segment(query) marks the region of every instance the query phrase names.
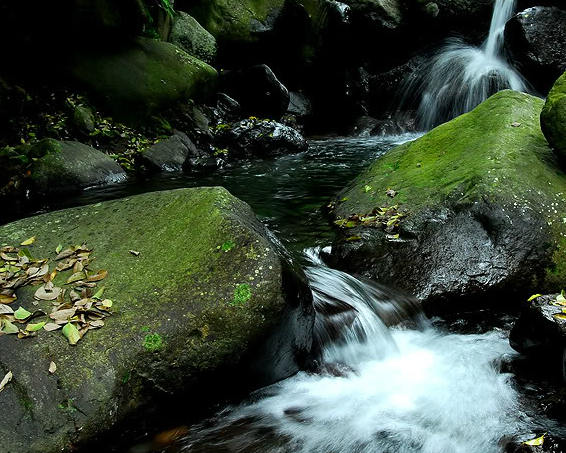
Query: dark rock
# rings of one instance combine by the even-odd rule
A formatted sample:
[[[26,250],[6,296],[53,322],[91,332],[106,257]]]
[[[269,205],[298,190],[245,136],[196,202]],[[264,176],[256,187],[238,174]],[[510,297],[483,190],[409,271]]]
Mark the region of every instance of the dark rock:
[[[564,315],[562,310],[565,306],[556,304],[557,294],[541,296],[529,302],[525,302],[520,316],[512,328],[509,339],[511,347],[521,353],[529,356],[542,358],[547,357],[552,357],[562,363],[562,358],[566,344],[566,319],[558,319],[555,315]]]
[[[240,104],[234,99],[224,93],[218,93],[217,98],[217,102],[215,112],[215,117],[217,124],[230,123],[236,121],[242,117]]]
[[[264,118],[278,119],[287,112],[290,97],[287,89],[277,78],[270,68],[264,64],[251,67],[239,70],[222,71],[220,79],[220,90],[239,102],[244,116],[253,116]]]
[[[253,156],[264,157],[276,154],[284,154],[301,152],[308,150],[308,144],[298,131],[286,125],[270,120],[247,119],[231,125],[226,125],[218,131],[215,142],[217,147],[226,149],[229,157],[238,156]]]
[[[216,156],[213,154],[214,150],[212,147],[197,147],[185,134],[178,132],[175,133],[188,150],[185,160],[182,165],[182,169],[187,172],[198,171],[212,171],[223,165],[225,155],[218,155]]]
[[[105,154],[89,146],[74,141],[59,141],[51,139],[45,139],[32,146],[26,153],[30,155],[39,154],[44,156],[34,161],[31,167],[31,175],[26,180],[29,190],[35,195],[45,195],[51,193],[72,193],[88,187],[126,180],[126,175],[120,166],[115,161]]]
[[[504,90],[491,97],[471,112],[442,125],[420,138],[389,151],[338,195],[333,217],[354,228],[345,228],[332,249],[331,265],[350,272],[360,273],[386,285],[392,284],[416,295],[424,304],[428,314],[500,305],[510,300],[510,294],[524,296],[537,291],[555,291],[562,287],[566,263],[563,257],[566,209],[566,179],[540,130],[539,117],[543,101],[528,95]],[[364,223],[359,217],[376,216],[374,221]],[[387,194],[390,188],[398,193],[393,200]],[[359,241],[345,241],[353,235],[360,236]]]
[[[145,166],[148,171],[180,171],[189,153],[189,151],[179,136],[175,135],[167,139],[159,142],[143,151],[138,158],[140,163]],[[184,137],[188,140],[188,137]]]
[[[558,77],[566,71],[566,11],[553,7],[534,7],[525,10],[514,16],[505,26],[505,43],[507,48],[512,54],[522,73],[531,84],[543,94],[548,92]]]
[[[541,127],[545,137],[552,148],[564,163],[566,159],[566,73],[564,73],[556,82],[548,95],[540,117]]]
[[[68,69],[74,78],[84,86],[95,97],[105,104],[115,120],[131,123],[139,123],[144,121],[148,115],[157,114],[173,105],[185,103],[190,100],[202,103],[216,92],[217,73],[215,69],[185,52],[172,44],[146,38],[137,39],[108,47],[100,47],[75,52],[69,60]]]
[[[40,215],[0,227],[0,243],[18,244],[32,235],[38,235],[33,254],[38,257],[50,257],[58,244],[88,244],[96,258],[96,266],[107,270],[105,297],[113,299],[113,315],[107,318],[104,327],[87,333],[76,346],[71,346],[60,332],[39,332],[38,337],[23,341],[9,335],[1,339],[0,370],[12,370],[15,379],[0,394],[4,410],[0,422],[3,453],[13,453],[124,450],[121,444],[161,423],[168,415],[180,416],[189,405],[193,414],[231,394],[245,392],[286,378],[305,366],[311,347],[314,316],[311,294],[302,271],[292,263],[280,244],[272,242],[270,235],[247,205],[229,194],[224,188],[186,189],[156,192]],[[18,289],[19,303],[29,310],[37,310],[32,304],[35,287],[28,286]],[[46,371],[52,359],[58,366],[54,376]],[[58,274],[56,285],[66,282],[68,272]],[[49,302],[39,301],[40,307],[47,312],[51,309]],[[132,249],[142,252],[138,257],[128,252]]]
[[[288,113],[294,116],[298,119],[303,121],[307,118],[312,115],[313,112],[312,105],[309,99],[304,93],[300,92],[290,92],[290,100],[287,112]]]
[[[75,107],[73,111],[72,118],[74,125],[78,130],[81,134],[87,135],[95,130],[95,120],[94,115],[91,109],[84,106],[80,105]]]
[[[189,14],[179,11],[175,17],[170,36],[169,41],[184,50],[189,54],[208,64],[213,65],[216,58],[217,48],[216,39],[207,31],[192,17]]]

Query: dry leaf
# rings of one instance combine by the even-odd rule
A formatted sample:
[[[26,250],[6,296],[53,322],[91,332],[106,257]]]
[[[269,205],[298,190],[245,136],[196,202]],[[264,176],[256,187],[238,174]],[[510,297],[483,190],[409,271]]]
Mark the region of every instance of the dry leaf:
[[[13,302],[13,301],[17,299],[17,296],[10,296],[2,294],[0,294],[0,304],[9,304]]]
[[[57,368],[55,362],[51,361],[50,365],[49,366],[49,370],[48,368],[49,373],[54,374],[56,372]]]
[[[141,253],[142,252],[131,250],[129,250],[129,254],[130,253],[135,256],[139,256]]]
[[[43,327],[46,331],[50,332],[51,331],[57,330],[63,326],[58,324],[52,323],[48,323]]]
[[[66,283],[68,284],[82,280],[86,277],[85,273],[81,271],[82,272],[75,273],[69,277],[69,278]]]
[[[2,392],[7,384],[12,380],[13,376],[12,372],[10,370],[4,377],[0,383],[0,392]]]
[[[102,280],[107,277],[108,272],[105,270],[98,270],[97,274],[88,277],[88,281],[91,282],[96,282]]]
[[[50,318],[54,320],[57,324],[69,322],[67,321],[74,316],[76,312],[76,308],[70,308],[68,309],[63,309],[55,311],[49,315]]]

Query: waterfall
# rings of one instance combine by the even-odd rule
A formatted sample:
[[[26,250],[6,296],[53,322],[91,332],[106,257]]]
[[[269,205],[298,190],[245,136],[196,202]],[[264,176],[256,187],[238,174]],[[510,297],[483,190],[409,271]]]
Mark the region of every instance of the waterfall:
[[[497,453],[505,449],[503,437],[527,430],[526,419],[511,381],[511,374],[501,373],[498,363],[503,354],[513,355],[506,337],[497,332],[478,335],[443,334],[421,318],[415,300],[365,279],[325,267],[320,258],[320,248],[305,251],[310,260],[306,271],[312,289],[317,316],[315,336],[322,350],[320,366],[313,372],[304,372],[257,392],[241,405],[226,408],[207,421],[191,427],[178,446],[178,453]]]
[[[488,36],[479,48],[465,43],[460,38],[451,38],[447,42],[426,66],[423,72],[425,75],[412,84],[405,92],[404,98],[407,102],[420,95],[420,103],[417,110],[418,126],[424,130],[428,130],[461,114],[468,112],[495,93],[504,89],[510,89],[518,91],[527,91],[526,85],[521,75],[506,62],[503,50],[503,36],[506,22],[511,18],[515,9],[515,0],[496,0]]]

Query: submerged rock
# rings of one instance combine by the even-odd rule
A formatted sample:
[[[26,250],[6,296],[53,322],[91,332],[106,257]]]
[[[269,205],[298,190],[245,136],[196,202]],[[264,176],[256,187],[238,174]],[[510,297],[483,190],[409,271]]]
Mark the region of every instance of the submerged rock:
[[[94,48],[74,53],[70,59],[68,69],[74,78],[79,82],[94,96],[106,105],[115,120],[131,123],[142,123],[148,115],[155,114],[178,103],[184,103],[191,99],[197,102],[203,102],[216,92],[217,73],[215,69],[172,44],[138,36],[135,40],[125,42],[117,46]]]
[[[555,83],[547,98],[540,118],[542,130],[548,142],[554,150],[562,159],[566,158],[566,72]]]
[[[72,193],[88,187],[126,180],[126,175],[123,169],[112,159],[107,155],[87,145],[72,141],[60,141],[52,139],[45,139],[32,146],[26,154],[43,156],[32,163],[29,176],[26,180],[26,187],[35,195],[44,195],[52,193]]]
[[[557,78],[566,70],[566,11],[555,7],[545,7],[537,6],[523,11],[513,17],[505,26],[505,38],[506,48],[510,50],[516,63],[520,66],[521,72],[525,78],[544,94],[548,92]]]
[[[495,94],[471,112],[438,127],[419,139],[395,148],[379,159],[338,195],[333,216],[344,228],[333,248],[331,263],[347,271],[361,273],[385,284],[394,284],[418,296],[423,301],[428,314],[510,302],[509,295],[528,295],[540,291],[555,291],[561,289],[566,273],[565,247],[566,241],[566,178],[540,130],[539,116],[544,101],[522,93],[505,91]]]
[[[110,446],[118,449],[122,440],[131,443],[132,436],[154,428],[166,415],[186,416],[188,406],[192,414],[228,394],[232,395],[288,377],[303,366],[311,348],[313,321],[312,296],[304,276],[256,218],[249,207],[222,188],[195,188],[152,193],[37,216],[0,227],[0,243],[18,244],[35,234],[38,240],[29,249],[36,258],[54,258],[57,245],[87,244],[96,259],[90,268],[107,270],[104,297],[113,300],[113,313],[102,328],[90,331],[73,347],[60,332],[39,331],[37,337],[19,341],[15,334],[1,337],[0,370],[13,372],[13,379],[0,394],[0,404],[3,409],[0,425],[3,453],[70,452],[87,447],[101,451]],[[51,302],[39,301],[37,308],[32,304],[35,287],[18,288],[18,304],[31,311],[40,309],[51,313]],[[65,283],[71,270],[57,274],[56,286]],[[48,372],[50,361],[56,362],[56,373]]]

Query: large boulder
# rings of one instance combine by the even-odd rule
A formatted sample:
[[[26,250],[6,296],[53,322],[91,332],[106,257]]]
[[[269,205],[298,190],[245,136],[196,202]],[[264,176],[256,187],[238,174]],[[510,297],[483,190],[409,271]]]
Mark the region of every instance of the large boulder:
[[[522,74],[539,90],[546,95],[555,81],[566,69],[566,11],[555,7],[532,7],[516,15],[505,25],[505,40],[506,48],[510,50],[516,63],[520,66]]]
[[[267,118],[278,119],[287,112],[290,98],[289,92],[285,86],[281,83],[273,72],[267,65],[263,64],[242,69],[222,71],[220,78],[220,90],[236,100],[240,104],[243,116],[253,116]]]
[[[25,154],[32,156],[43,156],[33,159],[30,171],[30,175],[26,180],[27,188],[35,195],[45,195],[55,193],[71,193],[89,187],[126,180],[125,171],[112,159],[102,152],[82,143],[71,141],[60,141],[52,139],[45,139],[25,150]]]
[[[561,159],[566,159],[566,73],[564,73],[556,82],[548,95],[540,118],[542,130],[548,142]]]
[[[565,248],[566,222],[566,178],[540,130],[539,116],[544,102],[533,96],[511,91],[501,91],[470,112],[438,127],[419,139],[397,147],[379,159],[338,195],[333,215],[338,224],[345,228],[333,248],[331,263],[345,270],[361,273],[385,284],[394,284],[417,295],[430,313],[446,310],[455,311],[466,308],[501,304],[510,300],[509,295],[525,295],[544,290],[555,291],[563,285],[566,272]]]
[[[281,246],[273,241],[248,206],[221,188],[196,188],[151,193],[37,216],[0,227],[0,243],[17,244],[34,235],[38,240],[27,249],[34,257],[54,259],[58,244],[84,244],[91,251],[89,269],[106,269],[107,277],[98,284],[105,287],[103,297],[113,301],[112,312],[101,329],[90,331],[73,347],[60,331],[39,331],[37,337],[19,341],[16,335],[3,335],[0,350],[0,374],[12,371],[13,379],[0,394],[0,404],[3,408],[0,426],[3,453],[56,453],[86,449],[100,451],[110,447],[120,450],[122,442],[131,443],[132,436],[155,429],[170,416],[182,417],[227,396],[280,380],[298,371],[308,357],[312,341],[313,315],[312,296],[302,271],[290,262]],[[20,287],[16,304],[34,312],[40,309],[50,313],[54,305],[44,300],[32,302],[37,287]],[[54,287],[65,284],[72,270],[58,273]],[[51,361],[56,363],[56,373],[47,372]]]
[[[188,148],[197,149],[187,136],[183,134],[185,136],[174,135],[153,145],[141,152],[138,158],[140,163],[149,171],[153,172],[166,171],[178,171],[182,169],[183,164],[190,152]]]
[[[179,11],[175,17],[169,39],[169,41],[184,50],[189,54],[208,64],[214,64],[216,58],[217,48],[216,39],[198,23],[195,19],[185,12]]]
[[[217,73],[215,69],[172,44],[151,39],[139,37],[132,41],[75,52],[70,59],[68,69],[75,79],[79,82],[95,97],[104,103],[116,121],[132,123],[141,123],[149,115],[158,113],[163,109],[192,100],[202,103],[215,93],[217,80]]]

